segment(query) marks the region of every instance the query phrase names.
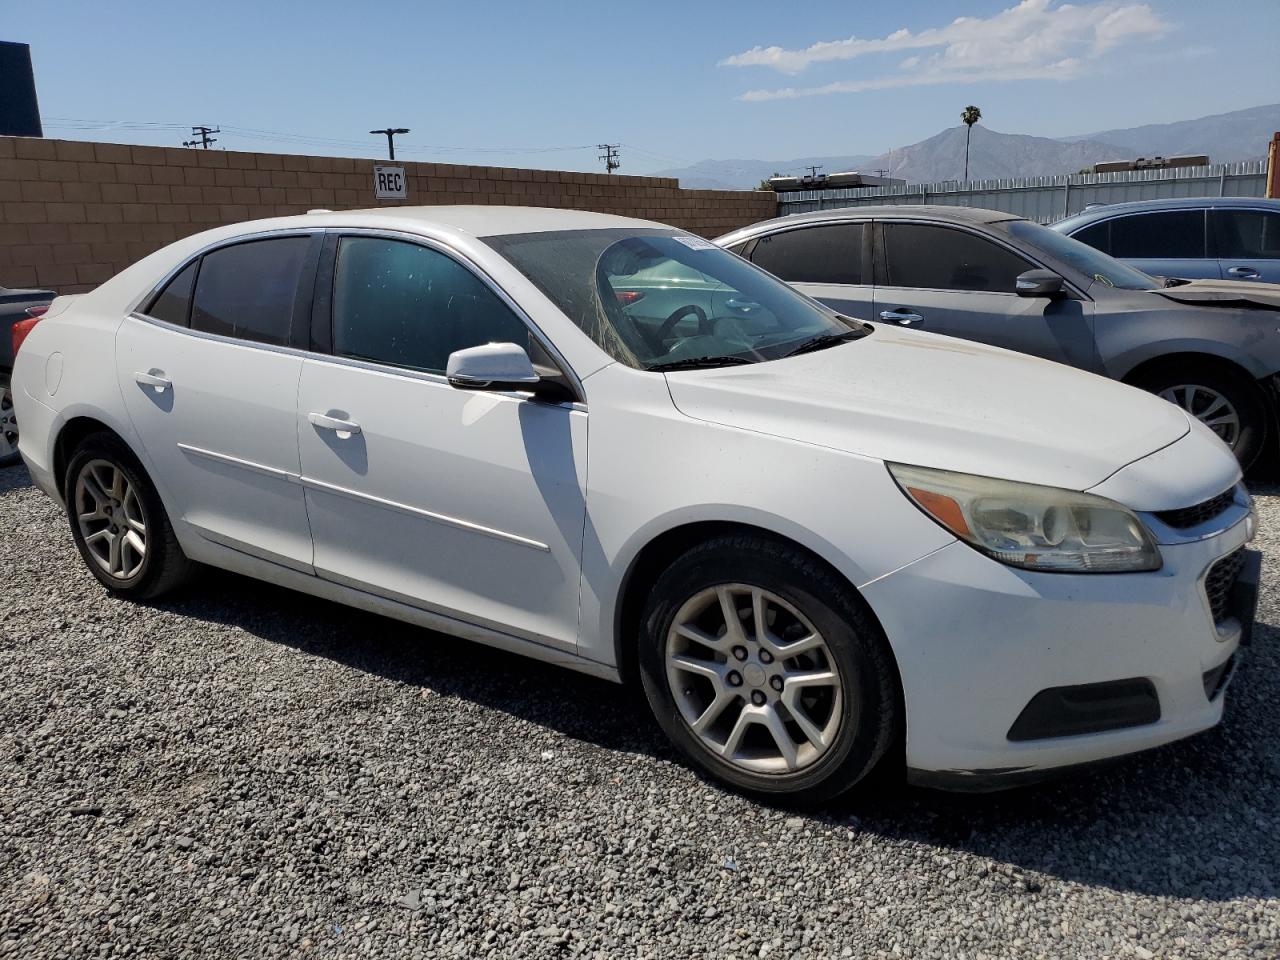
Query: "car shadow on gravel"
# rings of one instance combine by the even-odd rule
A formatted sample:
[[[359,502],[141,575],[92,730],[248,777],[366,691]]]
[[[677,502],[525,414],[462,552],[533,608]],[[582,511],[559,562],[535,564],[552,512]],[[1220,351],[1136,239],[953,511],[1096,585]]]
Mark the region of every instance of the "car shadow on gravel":
[[[1198,737],[1062,780],[994,794],[964,795],[908,787],[893,779],[819,809],[801,811],[815,831],[861,830],[886,838],[973,853],[1007,865],[1003,878],[1014,892],[1035,892],[1046,877],[1137,893],[1217,900],[1276,897],[1280,889],[1275,865],[1280,863],[1280,756],[1272,742],[1277,726],[1277,628],[1259,624],[1252,655],[1229,690],[1228,714],[1223,726]],[[230,574],[209,571],[198,586],[160,605],[178,614],[233,625],[261,638],[398,683],[421,687],[520,717],[601,749],[644,754],[667,762],[677,759],[637,693],[603,681]]]

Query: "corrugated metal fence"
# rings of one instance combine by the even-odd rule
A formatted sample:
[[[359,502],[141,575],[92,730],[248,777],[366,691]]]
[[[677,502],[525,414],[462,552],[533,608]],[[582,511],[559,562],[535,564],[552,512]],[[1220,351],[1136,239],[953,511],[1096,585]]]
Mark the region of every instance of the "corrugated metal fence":
[[[1098,174],[1084,174],[962,182],[954,181],[884,187],[840,188],[779,194],[779,215],[825,209],[880,204],[938,204],[978,207],[1004,211],[1046,224],[1078,212],[1091,204],[1165,198],[1215,196],[1265,196],[1266,160],[1257,160],[1199,167],[1143,170]]]

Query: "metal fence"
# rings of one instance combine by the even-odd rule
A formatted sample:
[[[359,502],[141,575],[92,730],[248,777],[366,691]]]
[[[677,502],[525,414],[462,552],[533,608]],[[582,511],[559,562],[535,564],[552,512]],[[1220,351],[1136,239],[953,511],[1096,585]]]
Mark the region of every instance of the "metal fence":
[[[882,187],[859,187],[779,193],[778,211],[780,215],[844,207],[891,204],[938,204],[978,207],[1008,212],[1046,224],[1078,212],[1093,204],[1177,197],[1230,196],[1260,197],[1265,195],[1267,162],[1263,159],[1242,162],[1195,167],[959,182],[955,181]]]

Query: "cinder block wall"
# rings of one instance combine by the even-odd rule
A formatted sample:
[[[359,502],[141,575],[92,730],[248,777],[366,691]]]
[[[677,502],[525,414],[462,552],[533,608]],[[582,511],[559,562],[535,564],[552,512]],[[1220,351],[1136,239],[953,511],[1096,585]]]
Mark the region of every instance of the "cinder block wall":
[[[775,194],[762,192],[682,190],[675,179],[395,161],[406,168],[409,200],[376,202],[373,193],[373,160],[155,147],[0,136],[0,285],[11,287],[41,286],[67,293],[86,291],[145,255],[174,240],[211,227],[245,220],[300,213],[312,208],[346,209],[401,204],[503,204],[574,208],[632,216],[669,223],[707,237],[776,215]]]

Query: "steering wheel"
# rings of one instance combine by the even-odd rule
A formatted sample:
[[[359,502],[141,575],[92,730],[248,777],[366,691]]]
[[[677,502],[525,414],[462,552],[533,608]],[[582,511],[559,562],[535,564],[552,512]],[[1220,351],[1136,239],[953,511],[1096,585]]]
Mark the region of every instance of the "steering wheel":
[[[698,319],[698,335],[711,336],[714,332],[713,326],[702,308],[694,304],[687,304],[675,310],[662,322],[657,332],[657,338],[663,342],[671,333],[677,323],[688,315],[696,315]]]

